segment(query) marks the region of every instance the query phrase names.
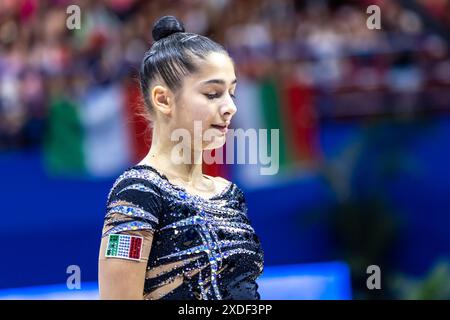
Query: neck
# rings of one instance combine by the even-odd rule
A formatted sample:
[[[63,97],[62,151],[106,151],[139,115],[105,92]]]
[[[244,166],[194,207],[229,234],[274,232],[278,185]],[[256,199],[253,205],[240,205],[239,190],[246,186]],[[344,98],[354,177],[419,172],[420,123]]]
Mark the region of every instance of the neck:
[[[170,138],[170,134],[161,132],[160,128],[156,125],[153,130],[152,142],[151,147],[147,155],[140,163],[143,164],[147,164],[157,169],[170,178],[180,179],[185,183],[192,185],[201,185],[203,180],[202,165],[203,150],[195,150],[190,144],[186,144],[183,148],[180,148],[180,141],[172,141]],[[180,150],[178,154],[181,159],[185,159],[183,156],[183,152],[187,150],[189,151],[190,155],[186,155],[188,161],[184,161],[176,164],[172,150]]]

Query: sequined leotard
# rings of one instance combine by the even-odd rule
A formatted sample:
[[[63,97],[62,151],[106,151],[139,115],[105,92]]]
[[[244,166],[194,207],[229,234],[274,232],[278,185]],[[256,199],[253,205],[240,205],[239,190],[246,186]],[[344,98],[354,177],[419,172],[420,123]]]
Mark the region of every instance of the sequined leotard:
[[[247,215],[247,207],[243,193],[237,185],[230,182],[222,192],[207,199],[199,196],[190,194],[183,188],[170,183],[166,176],[150,166],[138,165],[128,169],[116,180],[109,194],[105,219],[103,237],[113,234],[122,234],[134,230],[151,232],[153,239],[147,265],[147,272],[143,294],[144,298],[151,299],[151,292],[172,281],[176,277],[183,278],[182,283],[169,292],[158,296],[157,299],[168,299],[187,300],[191,299],[238,300],[246,299],[253,300],[261,299],[256,281],[263,271],[263,259],[264,255],[259,238],[256,234]],[[167,271],[149,276],[151,270],[165,264],[174,266]]]

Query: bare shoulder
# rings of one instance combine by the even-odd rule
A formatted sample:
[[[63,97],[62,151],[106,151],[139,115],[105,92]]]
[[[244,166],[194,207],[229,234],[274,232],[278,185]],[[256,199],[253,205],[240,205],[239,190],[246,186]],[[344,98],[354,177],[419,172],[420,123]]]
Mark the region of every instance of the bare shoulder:
[[[227,184],[231,183],[230,181],[222,177],[218,176],[212,178],[216,179],[218,182],[221,182],[225,184]]]
[[[224,188],[230,184],[232,183],[228,180],[219,176],[213,177],[214,176],[204,175],[214,181],[223,188]]]

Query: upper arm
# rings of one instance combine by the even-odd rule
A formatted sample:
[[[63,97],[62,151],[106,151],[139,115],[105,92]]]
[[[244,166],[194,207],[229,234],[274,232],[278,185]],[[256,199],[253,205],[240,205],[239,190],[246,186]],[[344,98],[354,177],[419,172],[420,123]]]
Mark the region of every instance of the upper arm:
[[[99,291],[100,299],[143,299],[143,293],[147,263],[147,259],[150,252],[153,237],[150,233],[146,235],[142,232],[129,232],[125,235],[136,236],[140,237],[134,239],[143,239],[139,260],[130,260],[120,257],[113,257],[107,256],[108,252],[108,244],[111,240],[110,236],[103,237],[101,241],[99,263]]]
[[[159,222],[160,205],[158,195],[152,187],[147,185],[146,188],[133,188],[137,183],[126,183],[117,185],[108,202],[107,212],[105,216],[99,255],[99,289],[100,299],[143,299],[146,268],[153,240],[153,233]]]

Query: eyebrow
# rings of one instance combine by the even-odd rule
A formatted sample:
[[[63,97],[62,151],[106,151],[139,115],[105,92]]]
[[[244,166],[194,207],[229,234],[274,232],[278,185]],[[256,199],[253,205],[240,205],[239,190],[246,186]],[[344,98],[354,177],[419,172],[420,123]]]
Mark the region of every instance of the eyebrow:
[[[224,80],[220,79],[210,79],[212,80],[208,80],[201,83],[204,85],[205,84],[209,84],[211,83],[224,85],[227,83]],[[237,83],[237,79],[235,79],[230,83],[233,84]]]

